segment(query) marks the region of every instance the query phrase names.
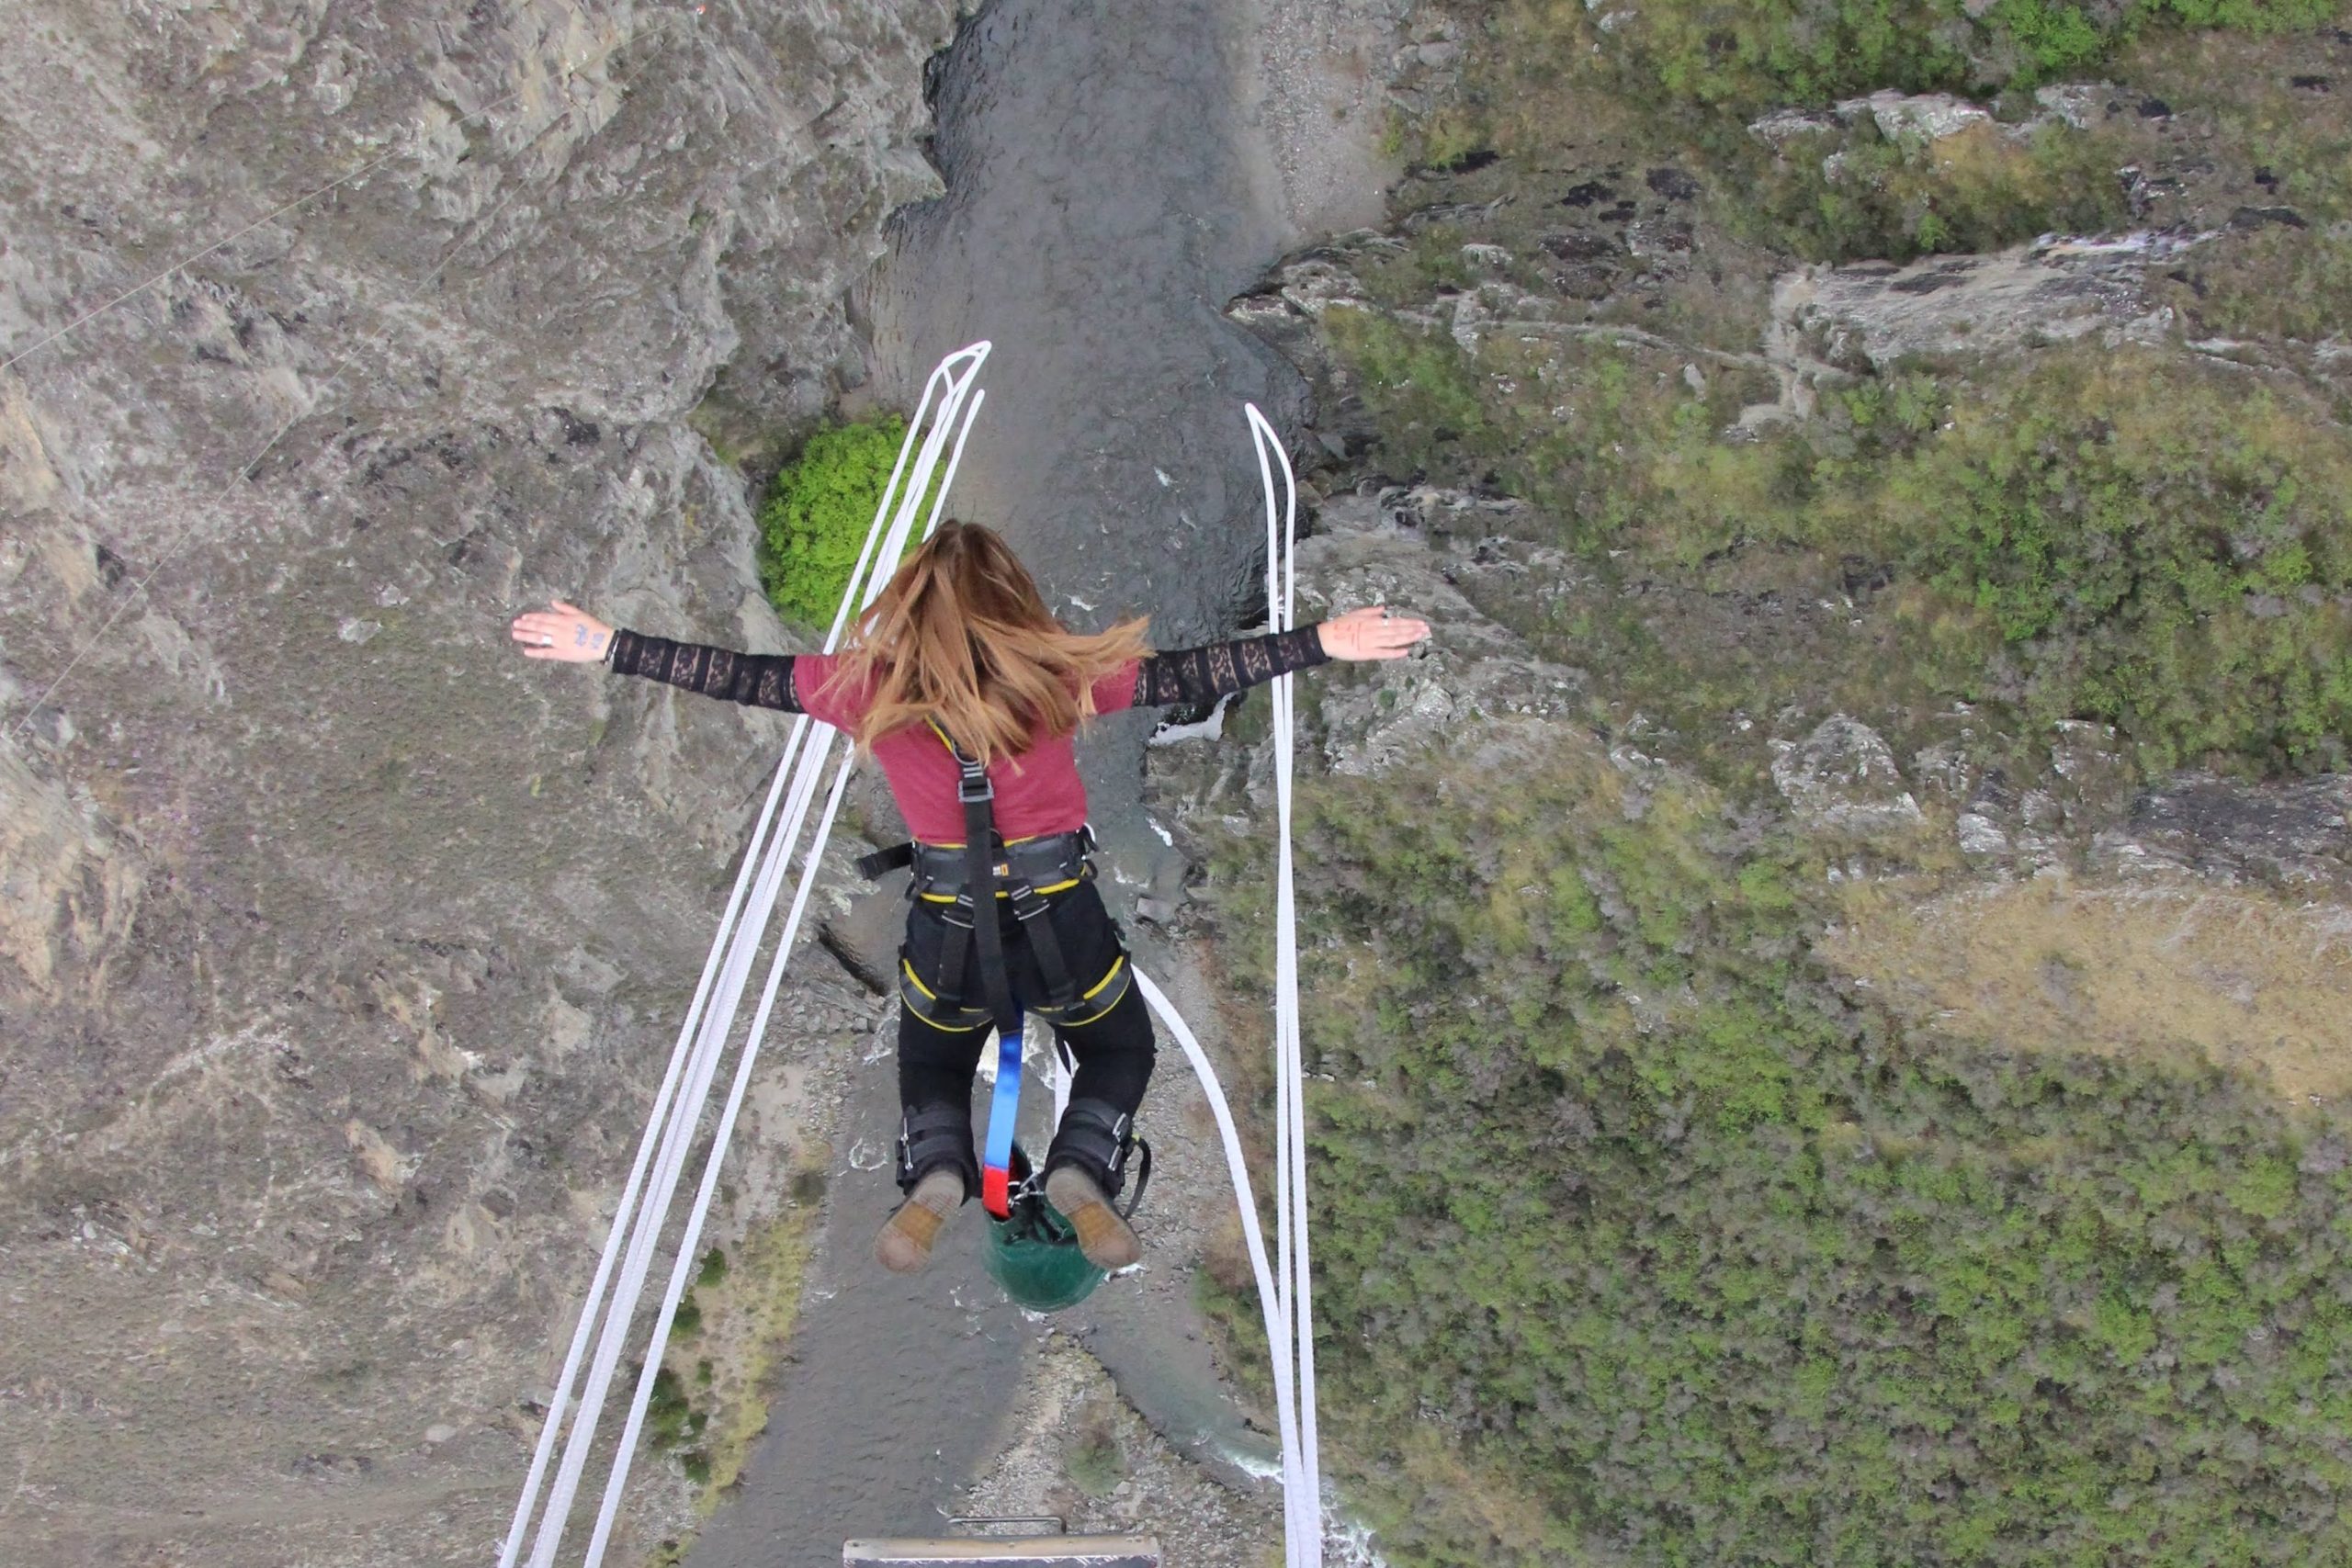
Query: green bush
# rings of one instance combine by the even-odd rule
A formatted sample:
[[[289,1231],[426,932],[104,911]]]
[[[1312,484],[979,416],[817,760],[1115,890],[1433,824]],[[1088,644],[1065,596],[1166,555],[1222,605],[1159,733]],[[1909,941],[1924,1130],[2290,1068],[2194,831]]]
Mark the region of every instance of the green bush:
[[[1579,0],[1455,0],[1478,24],[1462,92],[1396,138],[1409,162],[1442,166],[1448,152],[1487,144],[1537,164],[1574,160],[1599,126],[1639,125],[1657,150],[1702,144],[1722,154],[1738,146],[1746,121],[1778,107],[1816,107],[1878,90],[1946,91],[1984,98],[2052,81],[2107,73],[2137,43],[2185,36],[2258,36],[2314,28],[2336,18],[2337,0],[1683,0],[1599,7]]]
[[[647,1428],[653,1441],[672,1448],[686,1440],[694,1427],[695,1412],[680,1381],[667,1365],[657,1370],[647,1409]]]
[[[1099,1498],[1108,1495],[1126,1472],[1125,1461],[1111,1421],[1103,1412],[1091,1412],[1078,1422],[1064,1440],[1064,1471],[1072,1484],[1087,1496]]]
[[[1670,0],[1638,7],[1601,47],[1621,49],[1623,71],[1647,78],[1679,103],[1746,116],[1778,103],[1816,104],[1883,86],[1920,91],[1953,85],[1967,75],[1966,31],[1945,27],[1944,6],[1921,0],[1758,0],[1728,5],[1708,0]]]
[[[2337,18],[2342,9],[2340,0],[2142,0],[2129,14],[2194,28],[2241,31],[2259,36],[2302,30],[2321,27]]]
[[[2268,1086],[2220,1071],[1909,1037],[1884,1016],[1842,999],[1806,951],[1822,871],[1794,847],[1744,840],[1710,794],[1665,781],[1629,812],[1624,781],[1589,748],[1565,739],[1555,752],[1461,768],[1436,755],[1372,780],[1313,779],[1301,791],[1305,911],[1319,934],[1306,977],[1323,1419],[1397,1568],[1601,1561],[1660,1564],[2238,1564],[2336,1562],[2352,1555],[2351,1470],[2339,1438],[2352,1416],[2352,1228],[2340,1224],[2352,1182],[2339,1157],[2313,1160]]]
[[[760,513],[762,576],[771,601],[786,622],[806,629],[830,626],[880,501],[905,434],[905,422],[894,414],[839,426],[812,434],[800,455],[779,473]]]

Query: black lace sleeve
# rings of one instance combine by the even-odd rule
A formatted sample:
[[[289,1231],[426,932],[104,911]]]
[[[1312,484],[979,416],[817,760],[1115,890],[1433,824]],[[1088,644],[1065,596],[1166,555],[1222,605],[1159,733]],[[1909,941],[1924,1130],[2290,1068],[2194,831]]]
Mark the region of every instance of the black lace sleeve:
[[[795,656],[749,654],[618,630],[608,660],[615,671],[662,682],[707,695],[741,704],[795,713],[804,712],[794,690]]]
[[[1283,632],[1151,655],[1139,662],[1134,703],[1138,706],[1204,704],[1295,671],[1328,662],[1316,626]]]

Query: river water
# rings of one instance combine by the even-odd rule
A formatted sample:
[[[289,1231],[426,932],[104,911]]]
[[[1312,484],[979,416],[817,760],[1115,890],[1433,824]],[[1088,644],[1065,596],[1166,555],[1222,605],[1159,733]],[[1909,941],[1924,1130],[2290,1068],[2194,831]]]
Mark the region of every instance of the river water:
[[[1235,0],[996,0],[966,24],[934,73],[935,143],[947,194],[899,215],[894,252],[865,305],[875,350],[874,400],[908,408],[932,364],[969,340],[992,339],[985,407],[956,480],[957,513],[1003,528],[1075,625],[1145,611],[1163,648],[1225,633],[1256,607],[1261,532],[1259,480],[1240,408],[1249,399],[1286,427],[1304,391],[1288,365],[1222,319],[1221,307],[1305,237],[1295,213],[1377,212],[1377,182],[1301,204],[1264,110],[1269,38],[1336,0],[1259,6]],[[886,1170],[854,1169],[845,1151],[896,1126],[892,1074],[884,1061],[866,1067],[845,1116],[813,1297],[805,1306],[787,1382],[737,1498],[710,1520],[689,1560],[693,1568],[811,1568],[837,1562],[846,1536],[938,1533],[943,1510],[997,1443],[1036,1329],[996,1296],[978,1263],[979,1213],[968,1209],[933,1269],[910,1281],[888,1277],[865,1259],[871,1233],[894,1199]],[[1164,1435],[1198,1452],[1243,1441],[1239,1421],[1185,1325],[1131,1309],[1123,1322],[1105,1292],[1094,1343],[1125,1390]],[[1142,729],[1130,722],[1090,746],[1090,785],[1122,881],[1144,881],[1151,848],[1135,807]]]
[[[1301,389],[1288,365],[1220,319],[1220,308],[1279,254],[1286,237],[1243,129],[1249,51],[1232,0],[999,0],[967,26],[936,75],[934,156],[949,186],[944,197],[899,214],[898,249],[870,307],[881,395],[904,406],[940,355],[977,337],[995,344],[982,381],[989,395],[956,485],[957,511],[1003,529],[1076,620],[1149,610],[1160,640],[1175,647],[1223,627],[1250,597],[1258,483],[1239,409],[1247,398],[1275,412],[1295,404]]]

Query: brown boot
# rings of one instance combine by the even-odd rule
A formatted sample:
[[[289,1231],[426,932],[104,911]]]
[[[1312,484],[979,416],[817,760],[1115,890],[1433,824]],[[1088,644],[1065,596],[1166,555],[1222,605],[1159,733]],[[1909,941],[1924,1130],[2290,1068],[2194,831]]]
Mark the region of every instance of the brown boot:
[[[942,1167],[924,1175],[899,1208],[894,1211],[876,1235],[873,1250],[876,1260],[891,1272],[905,1274],[919,1271],[928,1264],[933,1245],[948,1217],[966,1198],[964,1177],[956,1168]]]
[[[1089,1261],[1105,1271],[1114,1271],[1131,1266],[1140,1258],[1140,1242],[1125,1220],[1114,1210],[1095,1179],[1076,1165],[1064,1164],[1048,1172],[1044,1188],[1048,1202],[1068,1219],[1076,1231],[1080,1249]]]

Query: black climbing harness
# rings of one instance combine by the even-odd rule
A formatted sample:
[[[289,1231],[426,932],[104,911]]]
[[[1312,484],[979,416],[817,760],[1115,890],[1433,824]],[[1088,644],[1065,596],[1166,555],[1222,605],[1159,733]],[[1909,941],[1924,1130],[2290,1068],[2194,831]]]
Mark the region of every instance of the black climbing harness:
[[[1131,978],[1123,954],[1093,986],[1082,989],[1069,969],[1046,897],[1094,878],[1090,829],[1001,843],[993,829],[993,786],[984,765],[933,722],[930,726],[954,758],[959,772],[958,796],[966,818],[962,847],[904,843],[860,858],[856,868],[871,879],[905,865],[915,869],[909,897],[939,906],[944,934],[934,980],[927,984],[908,953],[901,952],[899,978],[902,1002],[915,1016],[945,1032],[964,1032],[993,1024],[1016,1035],[1023,1010],[1064,1027],[1088,1024],[1107,1014],[1124,998]],[[999,898],[1008,901],[1037,964],[1044,995],[1014,1001],[994,909]],[[966,987],[976,949],[985,1006],[973,1005]]]
[[[1082,991],[1069,972],[1046,897],[1093,877],[1089,830],[1002,843],[993,823],[993,786],[984,764],[933,721],[927,722],[957,763],[966,836],[961,849],[909,842],[860,858],[857,869],[871,879],[903,865],[916,868],[909,897],[946,905],[940,912],[945,933],[934,985],[926,985],[905,949],[900,955],[901,1003],[930,1025],[953,1032],[994,1026],[999,1037],[999,1066],[983,1166],[973,1182],[967,1116],[959,1107],[933,1107],[903,1118],[899,1151],[901,1185],[935,1163],[955,1164],[1011,1240],[1074,1247],[1066,1222],[1052,1210],[1012,1138],[1021,1080],[1023,1008],[1064,1028],[1091,1022],[1119,1003],[1132,980],[1124,953],[1096,984]],[[1108,1197],[1120,1191],[1129,1149],[1140,1149],[1136,1188],[1124,1213],[1132,1213],[1148,1182],[1149,1145],[1134,1135],[1132,1118],[1107,1103],[1075,1100],[1064,1111],[1060,1132],[1073,1150],[1105,1171]],[[1006,899],[1035,960],[1046,995],[1034,1002],[1013,997],[996,904]],[[986,1007],[969,1005],[963,988],[976,955]]]

